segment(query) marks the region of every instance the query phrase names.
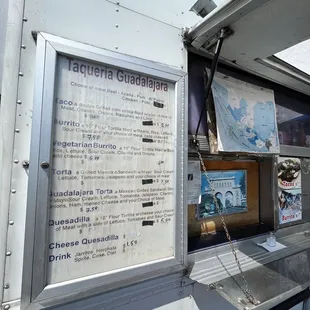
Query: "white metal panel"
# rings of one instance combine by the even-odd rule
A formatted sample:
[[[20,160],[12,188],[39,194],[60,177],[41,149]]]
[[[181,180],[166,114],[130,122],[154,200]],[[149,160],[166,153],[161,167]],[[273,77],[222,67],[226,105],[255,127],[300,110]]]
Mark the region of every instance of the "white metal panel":
[[[261,5],[259,7],[257,1],[244,0],[235,2],[234,6],[242,2],[252,9],[252,11],[246,10],[240,4],[240,8],[235,16],[230,15],[230,6],[226,6],[223,10],[214,10],[210,15],[205,18],[203,29],[208,31],[204,33],[199,33],[199,37],[195,39],[195,43],[199,48],[208,38],[208,36],[215,34],[222,27],[228,26],[235,32],[232,36],[224,40],[223,46],[221,52],[221,59],[233,66],[237,66],[242,69],[304,93],[310,94],[309,86],[304,83],[277,71],[256,62],[255,59],[259,58],[263,59],[274,54],[310,37],[310,2],[307,0],[292,1],[288,0],[278,0],[264,1],[260,0]]]
[[[6,300],[6,295],[15,290],[13,287],[15,283],[11,283],[9,277],[4,273],[5,263],[9,265],[17,261],[17,263],[12,271],[16,272],[17,276],[21,277],[21,270],[22,254],[23,229],[24,218],[22,208],[15,218],[10,212],[9,207],[19,193],[14,187],[25,186],[25,184],[19,183],[19,180],[14,177],[13,183],[11,180],[12,169],[18,169],[22,170],[20,164],[13,164],[13,155],[17,155],[14,151],[14,140],[17,135],[15,124],[17,108],[17,94],[19,79],[21,42],[23,18],[22,12],[24,4],[23,0],[13,0],[9,2],[8,13],[8,20],[5,45],[4,64],[2,90],[2,100],[0,112],[0,200],[1,204],[0,215],[0,300]],[[15,247],[11,248],[11,243],[7,243],[7,233],[17,235],[14,241]],[[14,221],[14,225],[8,225],[9,220]],[[20,207],[18,199],[15,207]],[[3,290],[3,283],[7,287]],[[4,253],[9,252],[7,256]],[[21,206],[23,202],[21,199]]]
[[[110,1],[116,4],[119,3],[120,8],[124,7],[157,20],[168,24],[178,28],[188,27],[197,22],[202,18],[198,16],[190,10],[195,1],[193,0],[181,0],[183,1],[175,0],[147,0],[134,0],[136,1],[128,0],[112,0]]]
[[[6,32],[6,28],[8,9],[8,0],[1,0],[0,3],[0,95],[1,93],[2,76],[3,70],[4,50],[5,46],[4,41],[5,43]]]
[[[50,1],[46,1],[26,0],[25,16],[27,16],[30,27],[27,36],[33,30],[50,33],[59,36],[84,43],[134,56],[180,68],[186,68],[186,53],[183,49],[181,31],[182,30],[147,16],[119,6],[106,0],[91,0],[86,2],[82,0],[75,0],[64,1],[60,0]],[[168,42],[170,48],[166,48]]]
[[[255,59],[260,58],[262,59],[272,55],[310,36],[310,30],[309,26],[310,20],[310,2],[307,0],[301,0],[294,3],[288,0],[272,0],[229,26],[234,30],[234,35],[225,40],[221,52],[221,56],[229,62],[233,61],[241,67],[278,83],[307,94],[310,94],[310,90],[308,85],[283,74],[256,62]]]
[[[23,23],[23,32],[22,43],[26,48],[22,49],[20,69],[24,74],[19,83],[18,94],[16,92],[13,76],[17,77],[19,66],[19,58],[20,44],[10,46],[10,57],[13,65],[5,71],[6,81],[5,86],[7,93],[11,89],[9,97],[4,93],[2,99],[6,101],[6,113],[2,115],[8,125],[3,130],[5,134],[2,143],[5,157],[1,164],[9,171],[1,176],[5,185],[1,187],[0,197],[7,197],[1,200],[1,205],[6,206],[1,209],[1,225],[3,232],[1,236],[1,254],[6,248],[7,219],[14,219],[14,225],[9,227],[7,244],[12,254],[7,260],[5,268],[5,282],[10,284],[10,288],[4,291],[4,302],[19,299],[21,294],[21,280],[26,202],[28,179],[27,170],[21,167],[22,160],[29,160],[31,119],[32,114],[36,45],[30,33],[34,30],[43,30],[78,41],[127,54],[132,55],[179,68],[186,67],[186,51],[183,50],[181,34],[181,30],[128,9],[125,9],[107,1],[92,0],[87,2],[81,0],[75,1],[71,0],[65,2],[58,0],[52,2],[44,1],[27,0],[24,13],[22,7],[24,1],[20,0],[12,13],[15,20],[9,27],[10,39],[14,37],[13,28],[21,31]],[[10,189],[10,168],[13,157],[20,161],[13,166],[12,176],[13,184],[16,190],[10,206],[10,217],[8,218],[8,193]],[[15,104],[17,97],[23,102],[17,106],[17,114],[16,127],[20,131],[14,134],[15,112]],[[15,137],[14,152],[12,154],[12,142]],[[5,261],[2,253],[0,267]],[[27,22],[22,23],[23,16],[27,17]],[[164,47],[169,41],[169,49]]]
[[[20,298],[21,290],[21,283],[22,265],[24,244],[25,217],[28,180],[28,169],[22,168],[22,161],[29,160],[30,142],[31,123],[32,115],[32,98],[33,90],[30,86],[32,81],[33,68],[27,64],[34,64],[35,55],[35,49],[32,49],[28,41],[31,37],[30,35],[28,39],[24,39],[23,44],[27,45],[25,50],[22,49],[20,64],[20,69],[24,76],[19,81],[19,86],[18,93],[14,95],[22,102],[17,105],[16,116],[16,127],[19,131],[15,135],[13,155],[13,159],[17,159],[18,163],[14,164],[12,170],[12,186],[17,191],[13,196],[12,194],[9,215],[9,220],[14,220],[14,226],[10,225],[8,230],[7,249],[11,251],[12,255],[7,259],[5,269],[5,281],[10,284],[10,288],[4,291],[4,301],[10,301]]]

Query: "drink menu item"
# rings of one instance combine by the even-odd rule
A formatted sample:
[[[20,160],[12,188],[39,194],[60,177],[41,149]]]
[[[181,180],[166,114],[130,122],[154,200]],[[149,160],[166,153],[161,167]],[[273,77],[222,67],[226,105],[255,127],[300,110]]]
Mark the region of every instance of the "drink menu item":
[[[48,280],[50,284],[99,273],[102,273],[174,256],[174,234],[175,208],[174,201],[175,125],[175,84],[125,70],[60,56],[57,63],[54,125],[52,178],[50,196],[49,236],[48,247]]]

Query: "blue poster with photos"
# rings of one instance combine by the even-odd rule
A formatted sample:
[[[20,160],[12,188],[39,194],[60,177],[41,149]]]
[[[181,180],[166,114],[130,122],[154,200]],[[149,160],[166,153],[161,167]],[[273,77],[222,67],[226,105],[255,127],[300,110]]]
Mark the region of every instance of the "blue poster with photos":
[[[223,215],[240,213],[248,211],[247,204],[247,175],[246,170],[223,170],[219,171],[209,171],[206,173],[202,173],[201,178],[201,200],[197,208],[197,215],[198,219],[202,219],[219,215],[218,208]],[[217,201],[218,209],[216,203]]]

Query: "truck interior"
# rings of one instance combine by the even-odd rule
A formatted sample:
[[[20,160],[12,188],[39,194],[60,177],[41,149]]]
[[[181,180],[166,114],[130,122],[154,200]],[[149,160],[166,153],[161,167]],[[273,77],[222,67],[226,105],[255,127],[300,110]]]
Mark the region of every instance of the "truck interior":
[[[276,1],[236,2],[227,2],[209,12],[206,1],[197,1],[196,10],[204,19],[185,31],[185,43],[188,49],[189,104],[189,160],[199,160],[195,138],[199,143],[199,150],[209,173],[215,170],[233,170],[245,169],[248,175],[247,182],[248,197],[247,202],[248,212],[224,215],[232,242],[238,251],[239,260],[250,288],[256,292],[256,296],[260,303],[270,301],[270,306],[291,294],[293,287],[301,292],[306,289],[310,278],[310,272],[307,268],[309,241],[307,232],[310,228],[309,174],[310,162],[309,140],[310,130],[309,123],[310,75],[309,66],[310,34],[309,21],[310,3],[306,1]],[[216,65],[215,74],[221,74],[226,78],[238,79],[243,83],[250,83],[262,89],[272,89],[274,93],[280,148],[280,152],[276,158],[231,152],[213,152],[210,143],[210,125],[208,114],[208,106],[212,106],[213,94],[208,93],[205,68],[209,69],[207,79],[212,77],[212,69]],[[242,303],[237,292],[243,284],[242,275],[236,266],[232,248],[222,224],[219,214],[212,213],[212,207],[200,207],[205,202],[201,199],[197,205],[188,205],[188,250],[192,268],[189,276],[194,280],[209,286],[215,285],[218,292],[230,300],[235,305]],[[300,159],[301,182],[302,218],[294,221],[279,221],[280,195],[277,179],[288,172],[278,164],[284,158]],[[273,232],[279,242],[287,247],[279,252],[269,252],[256,245],[266,241],[267,232]],[[197,136],[197,125],[202,110],[204,110],[203,118]],[[285,192],[291,199],[295,194]],[[286,276],[286,285],[280,285]],[[199,216],[199,212],[204,212],[205,216]],[[224,194],[220,193],[220,201]],[[246,307],[252,307],[245,302]]]

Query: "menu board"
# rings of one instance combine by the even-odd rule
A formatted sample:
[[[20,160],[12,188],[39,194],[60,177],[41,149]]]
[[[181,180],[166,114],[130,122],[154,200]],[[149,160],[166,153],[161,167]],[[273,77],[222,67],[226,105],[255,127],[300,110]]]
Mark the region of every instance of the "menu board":
[[[160,259],[174,256],[175,244],[175,235],[174,172],[176,143],[175,130],[175,84],[152,77],[95,63],[59,56],[57,63],[54,103],[54,135],[52,141],[52,177],[50,193],[50,203],[47,277],[50,284],[120,269]]]

